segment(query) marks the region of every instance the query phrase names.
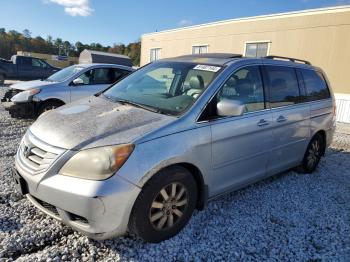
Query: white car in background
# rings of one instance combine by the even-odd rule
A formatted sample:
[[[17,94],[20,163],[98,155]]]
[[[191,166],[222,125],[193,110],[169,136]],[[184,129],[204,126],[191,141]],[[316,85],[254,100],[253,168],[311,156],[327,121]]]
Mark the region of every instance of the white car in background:
[[[9,112],[12,117],[21,118],[34,118],[44,112],[58,107],[84,97],[90,96],[102,91],[112,84],[118,81],[127,75],[134,71],[134,69],[126,66],[110,64],[78,64],[63,69],[43,80],[37,80],[19,83],[12,85],[1,100],[5,107]]]

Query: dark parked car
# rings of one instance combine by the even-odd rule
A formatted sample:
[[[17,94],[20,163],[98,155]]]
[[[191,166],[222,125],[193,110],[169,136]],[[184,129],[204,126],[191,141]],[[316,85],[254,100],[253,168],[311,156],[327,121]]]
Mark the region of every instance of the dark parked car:
[[[60,68],[53,67],[44,60],[32,57],[20,56],[14,55],[10,60],[0,59],[0,85],[3,85],[6,79],[25,80],[30,80],[47,78],[54,73],[60,70]]]

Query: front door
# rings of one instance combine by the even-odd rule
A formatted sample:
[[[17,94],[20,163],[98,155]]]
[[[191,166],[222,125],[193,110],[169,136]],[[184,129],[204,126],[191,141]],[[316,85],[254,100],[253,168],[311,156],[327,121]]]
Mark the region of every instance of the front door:
[[[216,103],[223,99],[228,99],[237,100],[245,104],[245,111],[242,116],[228,117],[218,117],[211,121],[212,143],[212,167],[213,171],[210,180],[211,190],[210,194],[215,195],[249,183],[265,176],[266,170],[272,138],[271,124],[272,120],[272,115],[269,109],[267,109],[264,97],[264,90],[259,66],[247,66],[236,71],[223,86],[215,97]]]

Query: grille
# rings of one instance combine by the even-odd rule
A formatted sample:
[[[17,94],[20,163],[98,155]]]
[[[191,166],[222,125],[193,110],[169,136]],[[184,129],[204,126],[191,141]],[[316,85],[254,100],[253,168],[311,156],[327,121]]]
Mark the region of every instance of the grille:
[[[31,195],[31,196],[37,203],[38,204],[49,213],[58,217],[60,216],[55,206],[48,203],[35,197]],[[79,222],[84,224],[88,224],[88,220],[85,218],[81,216],[68,212],[67,213],[69,214],[69,218],[73,221]]]
[[[51,146],[41,141],[36,138],[31,134],[28,131],[23,140],[17,153],[17,161],[21,166],[23,168],[30,173],[34,175],[46,171],[52,164],[64,151],[63,149]]]
[[[52,205],[46,202],[36,198],[32,196],[41,206],[49,212],[55,215],[55,216],[59,216],[59,214],[55,206]]]

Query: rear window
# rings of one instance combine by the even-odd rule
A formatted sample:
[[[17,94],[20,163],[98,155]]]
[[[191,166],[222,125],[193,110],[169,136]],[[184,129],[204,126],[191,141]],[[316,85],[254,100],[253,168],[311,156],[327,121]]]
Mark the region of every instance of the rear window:
[[[330,98],[330,93],[326,83],[323,77],[319,72],[312,70],[302,69],[301,71],[303,78],[307,96],[308,101],[312,101],[325,99]]]
[[[300,92],[296,75],[295,70],[292,68],[280,66],[266,66],[267,79],[269,88],[270,96],[270,104],[272,108],[290,105],[298,103],[301,101],[300,96]]]

